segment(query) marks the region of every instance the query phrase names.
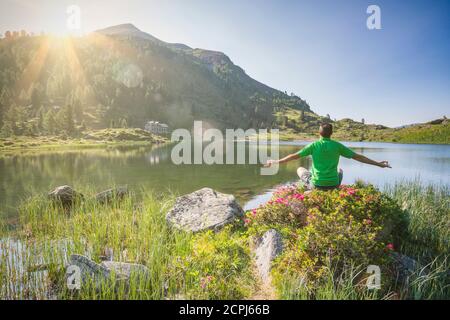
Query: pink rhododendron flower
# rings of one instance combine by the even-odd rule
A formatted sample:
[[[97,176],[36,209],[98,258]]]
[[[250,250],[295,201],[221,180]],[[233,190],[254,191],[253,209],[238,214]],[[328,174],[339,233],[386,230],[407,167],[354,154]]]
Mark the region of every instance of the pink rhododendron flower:
[[[302,194],[297,193],[292,196],[292,197],[298,200],[303,201],[304,199],[304,195]]]
[[[280,198],[282,197],[278,198],[274,201],[278,204],[281,204],[288,205],[288,200],[285,198]]]

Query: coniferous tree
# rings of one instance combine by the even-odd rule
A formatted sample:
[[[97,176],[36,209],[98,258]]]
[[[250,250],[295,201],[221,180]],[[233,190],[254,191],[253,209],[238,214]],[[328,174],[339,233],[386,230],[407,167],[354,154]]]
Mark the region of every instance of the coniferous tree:
[[[54,112],[53,110],[49,110],[45,115],[44,117],[43,124],[44,130],[46,134],[55,134],[58,128],[57,129],[57,124],[55,118]]]

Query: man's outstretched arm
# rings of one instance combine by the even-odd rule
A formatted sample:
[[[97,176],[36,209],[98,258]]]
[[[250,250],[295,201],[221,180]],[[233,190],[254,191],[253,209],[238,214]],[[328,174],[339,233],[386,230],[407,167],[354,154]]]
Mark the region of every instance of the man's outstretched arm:
[[[359,154],[355,154],[352,158],[353,159],[360,162],[376,166],[383,168],[391,168],[391,167],[388,162],[389,161],[382,161],[378,162],[370,159],[364,156]]]
[[[300,157],[297,152],[293,154],[291,154],[281,159],[277,160],[268,160],[264,166],[265,167],[269,167],[273,164],[279,164],[291,161],[292,160],[298,159]]]

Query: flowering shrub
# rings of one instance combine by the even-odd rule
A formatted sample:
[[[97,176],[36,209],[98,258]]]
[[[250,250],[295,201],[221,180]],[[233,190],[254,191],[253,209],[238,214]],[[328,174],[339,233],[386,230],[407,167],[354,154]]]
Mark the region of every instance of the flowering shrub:
[[[304,203],[305,197],[303,188],[300,188],[295,185],[281,187],[274,191],[273,198],[266,204],[247,212],[243,222],[249,227],[250,234],[256,234],[260,235],[269,229],[275,228],[284,233],[289,233],[296,228],[305,226],[307,221],[308,210]]]
[[[249,233],[258,236],[269,228],[274,228],[282,232],[285,238],[285,249],[282,255],[277,259],[273,272],[275,282],[286,276],[303,278],[307,286],[314,287],[322,281],[330,267],[338,273],[342,272],[346,266],[352,265],[367,266],[371,264],[382,266],[388,265],[389,259],[388,252],[394,249],[394,234],[400,235],[399,231],[404,220],[402,212],[396,202],[380,192],[372,186],[354,185],[356,186],[342,186],[338,189],[330,191],[315,191],[304,193],[303,189],[296,187],[283,188],[275,191],[273,198],[266,204],[252,211],[246,213],[246,223],[249,227]]]

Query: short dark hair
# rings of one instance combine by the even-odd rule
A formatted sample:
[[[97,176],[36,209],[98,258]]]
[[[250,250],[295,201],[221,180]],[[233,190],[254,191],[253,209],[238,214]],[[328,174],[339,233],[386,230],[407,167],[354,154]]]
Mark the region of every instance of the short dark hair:
[[[331,123],[322,123],[320,126],[319,130],[319,134],[323,137],[326,138],[330,138],[333,132],[333,128]]]

